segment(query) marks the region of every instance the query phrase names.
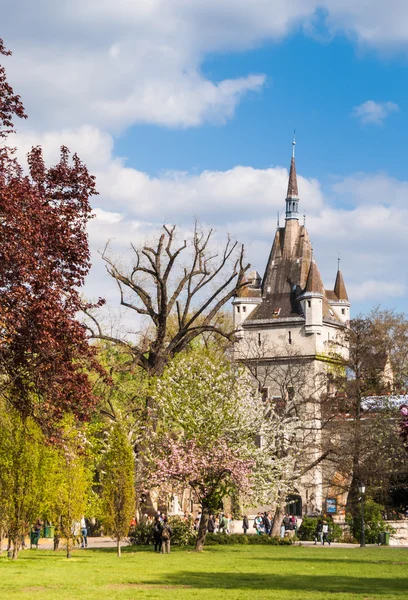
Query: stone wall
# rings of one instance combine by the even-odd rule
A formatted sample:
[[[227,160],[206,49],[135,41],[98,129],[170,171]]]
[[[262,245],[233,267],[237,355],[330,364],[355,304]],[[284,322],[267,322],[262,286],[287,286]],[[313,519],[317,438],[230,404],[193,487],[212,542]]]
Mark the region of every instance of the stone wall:
[[[406,518],[405,520],[391,521],[387,521],[387,524],[391,525],[396,531],[396,533],[390,536],[390,546],[401,546],[408,545],[408,521]]]

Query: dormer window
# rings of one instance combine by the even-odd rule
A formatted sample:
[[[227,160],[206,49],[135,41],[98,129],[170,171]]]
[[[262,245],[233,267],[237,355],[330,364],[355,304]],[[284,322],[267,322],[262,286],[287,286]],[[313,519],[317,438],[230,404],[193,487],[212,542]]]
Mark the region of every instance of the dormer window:
[[[242,309],[242,310],[245,314],[246,310],[246,306],[243,306]]]
[[[237,313],[240,313],[240,306],[237,306]]]

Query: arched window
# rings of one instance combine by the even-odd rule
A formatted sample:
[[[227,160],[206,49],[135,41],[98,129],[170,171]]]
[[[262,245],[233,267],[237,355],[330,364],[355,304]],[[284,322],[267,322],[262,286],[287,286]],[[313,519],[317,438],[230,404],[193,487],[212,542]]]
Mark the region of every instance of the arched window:
[[[290,515],[298,516],[302,516],[302,500],[300,495],[298,494],[292,494],[287,497],[286,502],[287,502],[286,509],[286,513]]]

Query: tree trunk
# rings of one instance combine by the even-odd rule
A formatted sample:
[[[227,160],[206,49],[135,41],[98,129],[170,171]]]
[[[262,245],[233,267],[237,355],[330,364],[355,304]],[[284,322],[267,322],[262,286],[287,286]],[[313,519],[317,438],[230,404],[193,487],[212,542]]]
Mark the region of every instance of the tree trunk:
[[[274,537],[278,537],[280,534],[280,530],[281,526],[285,513],[285,507],[283,506],[278,506],[276,509],[274,516],[270,535]]]
[[[12,541],[13,542],[13,546],[12,559],[15,560],[18,558],[20,547],[20,541],[18,537],[14,537]]]
[[[121,555],[121,542],[120,538],[117,538],[117,556],[120,557]]]
[[[202,551],[204,546],[206,537],[210,512],[209,508],[203,507],[198,533],[195,549],[198,552]]]
[[[73,542],[71,545],[71,539],[67,538],[66,541],[66,556],[69,560],[70,557],[71,559],[72,553]]]

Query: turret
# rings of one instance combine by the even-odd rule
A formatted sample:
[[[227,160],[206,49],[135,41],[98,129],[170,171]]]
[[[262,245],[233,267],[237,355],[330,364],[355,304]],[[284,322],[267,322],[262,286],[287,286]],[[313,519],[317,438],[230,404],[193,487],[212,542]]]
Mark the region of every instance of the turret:
[[[338,264],[338,269],[335,282],[334,292],[329,294],[329,303],[332,308],[340,320],[344,323],[348,322],[350,319],[350,304],[344,281],[342,274],[340,270],[340,258]]]
[[[299,297],[301,302],[305,318],[305,334],[322,334],[323,322],[323,308],[324,288],[318,268],[312,257],[305,289]]]
[[[261,278],[258,272],[254,271],[251,271],[242,283],[243,285],[238,292],[232,303],[233,305],[233,313],[234,329],[239,328],[242,323],[262,301],[261,294]]]

